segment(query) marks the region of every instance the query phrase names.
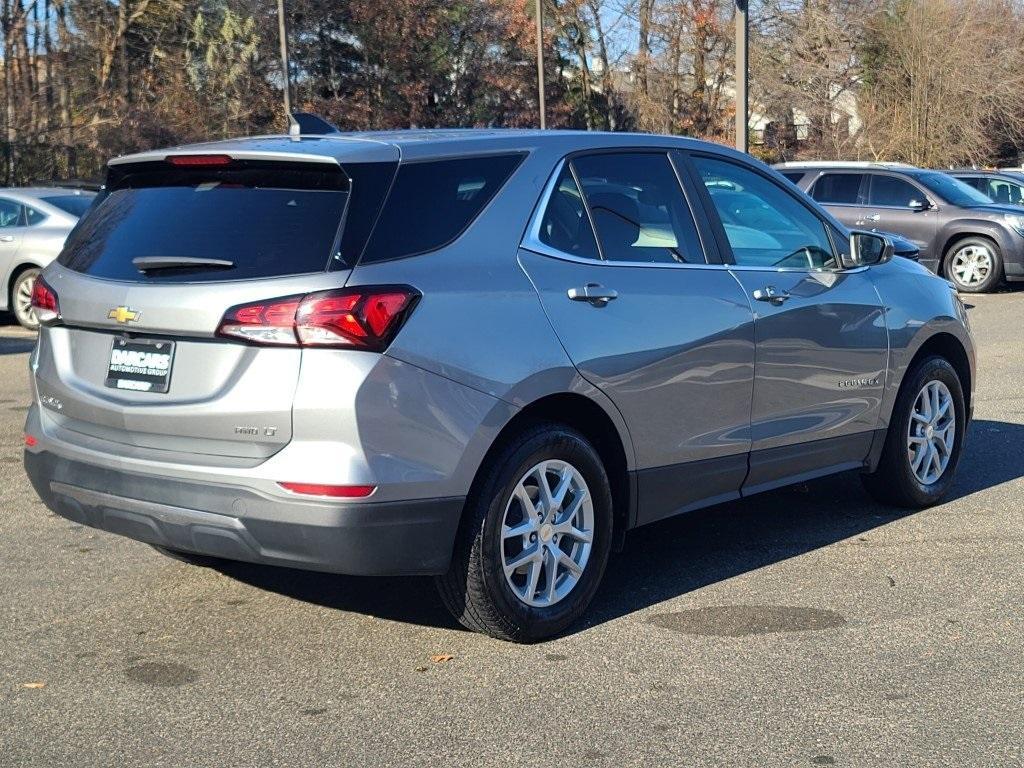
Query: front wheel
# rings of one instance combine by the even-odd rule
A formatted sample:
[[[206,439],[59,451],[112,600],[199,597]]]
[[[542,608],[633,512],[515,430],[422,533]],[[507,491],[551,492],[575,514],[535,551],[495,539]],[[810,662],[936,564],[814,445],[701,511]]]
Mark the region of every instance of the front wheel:
[[[962,385],[954,369],[946,359],[934,355],[922,361],[907,374],[896,401],[879,464],[875,472],[863,476],[864,483],[869,492],[881,502],[907,508],[923,508],[939,502],[952,484],[964,441],[967,417]]]
[[[20,273],[13,282],[11,289],[11,308],[16,319],[21,326],[29,330],[37,330],[40,325],[31,304],[32,294],[35,282],[40,273],[40,269],[30,268]]]
[[[518,642],[533,642],[558,634],[579,618],[591,601],[600,583],[610,552],[613,519],[611,493],[607,474],[598,453],[583,436],[566,426],[541,423],[523,431],[505,444],[482,468],[467,503],[449,571],[436,582],[445,605],[464,626],[496,638]]]
[[[959,241],[951,248],[945,259],[945,276],[954,283],[959,291],[970,293],[982,293],[994,290],[1002,280],[1003,270],[1001,253],[995,243],[983,237],[971,237]]]

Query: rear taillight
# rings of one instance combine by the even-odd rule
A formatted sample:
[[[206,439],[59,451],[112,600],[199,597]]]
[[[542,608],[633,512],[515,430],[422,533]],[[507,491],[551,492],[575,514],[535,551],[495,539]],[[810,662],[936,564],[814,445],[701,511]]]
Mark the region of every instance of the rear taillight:
[[[31,298],[31,305],[38,321],[43,324],[53,323],[59,319],[60,313],[57,295],[47,283],[41,277],[37,277],[34,282]]]
[[[408,286],[385,286],[324,291],[301,296],[292,296],[235,306],[227,311],[217,331],[219,336],[246,340],[251,343],[269,345],[343,347],[382,352],[392,341],[420,294]]]

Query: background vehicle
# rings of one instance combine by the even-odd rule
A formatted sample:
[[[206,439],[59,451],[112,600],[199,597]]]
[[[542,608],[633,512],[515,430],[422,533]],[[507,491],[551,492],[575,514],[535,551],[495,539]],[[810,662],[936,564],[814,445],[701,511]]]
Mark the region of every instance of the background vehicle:
[[[999,170],[960,169],[948,171],[949,175],[961,180],[984,194],[994,203],[1019,206],[1024,205],[1024,171],[1007,169]]]
[[[26,468],[37,492],[58,514],[190,557],[209,556],[356,574],[435,574],[444,602],[465,625],[500,638],[529,642],[562,631],[583,612],[598,587],[610,552],[631,528],[686,511],[821,475],[859,469],[878,498],[911,507],[935,503],[951,484],[971,407],[975,360],[962,304],[947,283],[910,260],[895,259],[885,237],[850,232],[775,172],[739,153],[699,141],[647,135],[480,130],[257,138],[146,153],[112,160],[103,196],[35,286],[34,302],[44,326],[32,360],[35,394],[26,422]]]
[[[95,193],[86,190],[62,187],[0,188],[0,277],[3,290],[0,294],[0,311],[11,311],[19,323],[26,328],[35,329],[38,325],[30,303],[33,283],[40,270],[52,261],[59,253],[68,234],[92,202]]]
[[[964,292],[983,292],[995,289],[1004,280],[1024,280],[1024,210],[1012,205],[999,205],[976,189],[945,173],[892,163],[817,162],[813,163],[788,163],[777,166],[782,173],[848,226],[896,232],[919,246],[921,263],[945,276]]]

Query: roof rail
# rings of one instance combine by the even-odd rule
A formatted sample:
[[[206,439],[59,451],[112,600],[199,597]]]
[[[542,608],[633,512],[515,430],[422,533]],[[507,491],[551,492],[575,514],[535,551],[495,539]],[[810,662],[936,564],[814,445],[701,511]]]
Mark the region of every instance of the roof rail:
[[[102,187],[102,182],[85,180],[34,180],[30,186],[37,187],[63,188],[76,190],[95,191],[99,191]]]
[[[846,167],[855,168],[878,167],[913,168],[918,167],[911,164],[900,162],[878,161],[859,161],[837,160],[835,161],[795,161],[776,164],[774,168],[809,168],[832,167]]]

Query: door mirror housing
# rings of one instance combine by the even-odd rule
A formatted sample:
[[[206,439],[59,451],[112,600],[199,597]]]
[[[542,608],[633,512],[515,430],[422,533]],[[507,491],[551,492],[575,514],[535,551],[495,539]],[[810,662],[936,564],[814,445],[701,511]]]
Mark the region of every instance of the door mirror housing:
[[[912,199],[908,204],[908,208],[914,211],[924,211],[928,210],[932,207],[930,202],[925,199]]]
[[[844,257],[844,267],[849,268],[882,264],[891,260],[894,255],[894,245],[891,239],[881,234],[874,232],[856,230],[851,232],[850,237],[849,255]]]

